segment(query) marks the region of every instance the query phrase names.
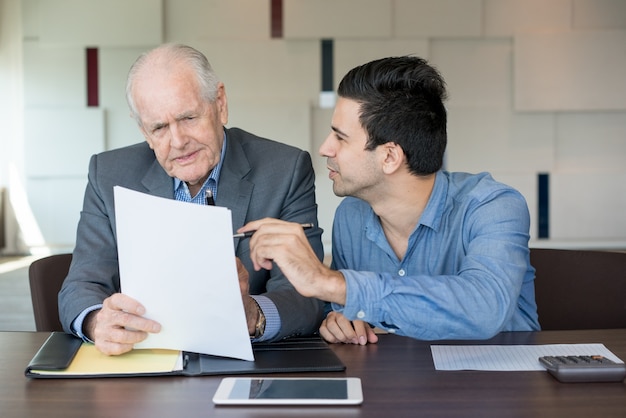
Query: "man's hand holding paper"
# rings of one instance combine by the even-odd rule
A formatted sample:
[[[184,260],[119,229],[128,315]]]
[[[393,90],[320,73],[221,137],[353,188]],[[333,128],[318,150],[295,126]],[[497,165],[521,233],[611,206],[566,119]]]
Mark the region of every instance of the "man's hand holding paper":
[[[250,299],[248,295],[247,272],[235,257],[232,242],[232,224],[230,210],[221,207],[194,205],[148,195],[119,187],[115,187],[115,203],[121,290],[128,298],[116,297],[111,305],[101,310],[103,323],[109,326],[103,331],[119,337],[130,339],[135,348],[161,348],[188,351],[249,360],[253,357],[242,297]],[[116,329],[121,324],[139,331]],[[162,326],[159,333],[150,333],[153,327]],[[136,337],[146,337],[142,341],[134,342]],[[162,227],[164,219],[173,221]],[[157,322],[144,322],[145,318]]]
[[[100,352],[110,355],[118,355],[132,350],[135,344],[145,340],[149,333],[158,333],[162,326],[156,321],[143,317],[146,311],[144,306],[132,298],[121,293],[117,293],[104,300],[102,309],[90,313],[86,321],[87,334],[96,343],[96,347]]]

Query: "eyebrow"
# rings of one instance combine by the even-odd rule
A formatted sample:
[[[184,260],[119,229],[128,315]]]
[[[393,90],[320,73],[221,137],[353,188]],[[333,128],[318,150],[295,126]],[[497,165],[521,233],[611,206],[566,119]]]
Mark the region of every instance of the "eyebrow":
[[[197,112],[193,111],[186,111],[176,116],[174,120],[179,121],[189,117],[193,117],[197,115]]]
[[[186,118],[195,116],[197,114],[196,113],[192,111],[187,111],[189,112],[184,112],[180,114],[175,117],[175,121],[180,121]],[[156,122],[151,124],[150,123],[149,127],[151,131],[168,126],[170,124],[167,122]]]
[[[346,137],[350,137],[347,134],[338,128],[334,126],[331,125],[331,128],[333,131],[341,136]]]

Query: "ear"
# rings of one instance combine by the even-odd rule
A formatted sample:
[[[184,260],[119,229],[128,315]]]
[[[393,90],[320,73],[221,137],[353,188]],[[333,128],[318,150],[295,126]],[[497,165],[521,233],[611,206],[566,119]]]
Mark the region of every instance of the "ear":
[[[401,147],[397,144],[393,142],[389,142],[384,144],[380,147],[383,153],[383,172],[386,174],[392,174],[402,168],[406,163],[406,157]]]
[[[217,93],[215,102],[219,118],[223,126],[227,125],[228,119],[228,104],[227,97],[225,89],[225,85],[220,81],[217,88]]]

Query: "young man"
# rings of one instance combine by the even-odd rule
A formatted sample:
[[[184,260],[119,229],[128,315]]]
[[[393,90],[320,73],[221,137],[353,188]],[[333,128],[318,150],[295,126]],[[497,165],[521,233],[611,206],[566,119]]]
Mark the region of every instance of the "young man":
[[[516,190],[495,181],[487,174],[449,173],[441,169],[447,140],[444,79],[425,61],[416,57],[393,57],[373,61],[353,69],[341,81],[330,134],[320,148],[320,154],[326,157],[334,194],[345,197],[336,212],[333,228],[332,270],[319,262],[301,230],[295,225],[278,220],[266,219],[246,224],[240,231],[258,230],[251,239],[251,257],[256,269],[268,269],[277,264],[301,294],[329,301],[332,308],[319,331],[327,341],[361,344],[378,342],[369,324],[398,334],[420,339],[484,339],[502,331],[539,330],[534,294],[534,270],[529,262],[529,214],[525,200]]]
[[[88,181],[71,268],[59,295],[60,318],[65,330],[93,342],[100,351],[107,354],[118,354],[131,350],[134,344],[146,338],[148,333],[160,331],[160,324],[141,316],[146,312],[141,303],[120,293],[113,194],[113,187],[117,185],[157,196],[205,205],[205,190],[211,190],[216,205],[231,208],[234,230],[250,220],[271,216],[298,223],[312,223],[315,227],[307,230],[307,241],[312,247],[316,257],[323,258],[321,231],[317,226],[317,209],[314,190],[314,174],[309,154],[296,148],[258,137],[237,128],[226,129],[228,114],[226,91],[202,53],[188,46],[167,44],[140,56],[130,70],[127,86],[127,97],[131,112],[147,142],[97,155],[91,158]],[[234,239],[241,289],[250,335],[258,340],[273,340],[317,331],[323,315],[323,302],[301,296],[277,268],[266,271],[254,271],[249,256],[249,239]],[[177,228],[176,219],[164,219],[158,228]],[[200,260],[189,260],[198,264],[198,275],[210,274]]]

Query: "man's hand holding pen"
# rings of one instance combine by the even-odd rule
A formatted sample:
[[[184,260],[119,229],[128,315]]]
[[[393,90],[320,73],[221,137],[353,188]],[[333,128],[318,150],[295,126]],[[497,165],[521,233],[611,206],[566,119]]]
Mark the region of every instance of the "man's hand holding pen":
[[[261,220],[250,222],[236,232],[243,233],[250,231],[256,231],[250,238],[250,254],[255,270],[265,269],[270,270],[274,262],[301,295],[343,304],[345,303],[345,282],[342,274],[327,267],[319,260],[310,245],[301,224],[283,221],[275,219],[266,218]]]
[[[255,269],[271,269],[273,262],[277,265],[300,294],[309,297],[315,297],[325,301],[333,302],[344,305],[346,297],[346,287],[345,280],[342,274],[329,268],[319,261],[306,239],[302,225],[273,219],[265,219],[251,222],[240,228],[237,232],[256,231],[250,238],[251,257]],[[335,343],[340,342],[364,345],[368,343],[376,343],[378,339],[368,324],[360,320],[350,321],[339,313],[331,312],[323,322],[319,330],[320,334],[325,340]]]

